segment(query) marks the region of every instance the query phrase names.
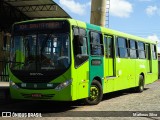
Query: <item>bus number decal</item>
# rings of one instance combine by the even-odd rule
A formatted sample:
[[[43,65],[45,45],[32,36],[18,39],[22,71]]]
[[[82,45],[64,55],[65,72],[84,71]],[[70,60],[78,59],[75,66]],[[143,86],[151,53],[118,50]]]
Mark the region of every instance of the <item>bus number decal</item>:
[[[97,59],[93,59],[95,60],[92,60],[91,64],[92,62],[92,65],[100,65],[101,64],[101,60]]]

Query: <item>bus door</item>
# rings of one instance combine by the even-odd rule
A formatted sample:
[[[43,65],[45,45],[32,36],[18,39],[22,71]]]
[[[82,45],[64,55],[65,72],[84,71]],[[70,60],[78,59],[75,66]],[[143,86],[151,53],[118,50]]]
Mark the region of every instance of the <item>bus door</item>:
[[[104,76],[103,73],[104,69],[103,71],[104,68],[102,67],[104,66],[103,63],[103,57],[104,53],[103,44],[103,38],[101,33],[93,31],[91,31],[89,32],[90,40],[90,55],[89,59],[90,65],[89,70],[90,68],[89,72],[90,78],[89,76],[90,80],[90,86],[92,81],[95,77],[100,77],[101,79],[102,80]],[[103,85],[103,82],[102,83]]]
[[[113,49],[113,42],[114,44],[113,40],[113,36],[106,35],[104,38],[105,50],[105,73],[107,77],[111,77],[114,76],[114,70],[113,57],[114,57],[113,52],[114,54]]]
[[[151,69],[151,49],[150,44],[146,44],[146,56],[147,54],[146,58],[147,56],[147,61],[146,65],[147,69],[147,73],[151,73],[152,72]]]

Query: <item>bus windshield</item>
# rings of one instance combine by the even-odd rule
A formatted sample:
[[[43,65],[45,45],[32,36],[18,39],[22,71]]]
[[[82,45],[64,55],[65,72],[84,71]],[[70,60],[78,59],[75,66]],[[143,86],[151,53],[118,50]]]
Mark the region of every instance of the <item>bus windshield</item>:
[[[18,35],[16,34],[12,39],[11,59],[12,63],[11,66],[11,70],[19,70],[39,72],[46,71],[60,70],[64,70],[68,68],[70,64],[71,60],[70,59],[70,50],[69,33],[64,33],[44,32],[42,33],[38,32],[36,33],[32,33],[26,34],[26,33]]]

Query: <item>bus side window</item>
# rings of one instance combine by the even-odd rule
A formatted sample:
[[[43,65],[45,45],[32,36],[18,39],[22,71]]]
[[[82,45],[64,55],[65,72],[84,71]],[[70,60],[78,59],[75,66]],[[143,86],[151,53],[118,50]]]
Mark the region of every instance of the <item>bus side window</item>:
[[[92,32],[91,30],[90,35],[90,41],[91,55],[103,55],[103,45],[102,38],[102,34],[101,34],[97,32]]]
[[[124,38],[118,37],[117,40],[117,55],[121,58],[127,58],[128,56],[127,44],[127,40]]]
[[[145,45],[146,47],[146,57],[149,61],[151,58],[151,51],[150,44],[146,43]]]
[[[155,61],[157,58],[157,54],[156,49],[156,45],[152,45],[152,57]]]
[[[89,56],[88,55],[88,51],[87,42],[86,31],[83,29],[75,27],[76,28],[73,28],[74,37],[73,42],[74,58],[75,62],[75,66],[76,68],[80,66],[82,64],[87,60],[88,60]]]
[[[111,36],[106,36],[104,37],[105,49],[105,53],[106,57],[111,58],[113,57],[113,37]]]
[[[139,58],[141,59],[145,59],[146,58],[145,49],[145,44],[142,42],[138,42],[138,50]]]
[[[129,45],[130,49],[129,50],[131,60],[132,59],[136,59],[137,57],[136,43],[136,41],[134,40],[129,40]]]

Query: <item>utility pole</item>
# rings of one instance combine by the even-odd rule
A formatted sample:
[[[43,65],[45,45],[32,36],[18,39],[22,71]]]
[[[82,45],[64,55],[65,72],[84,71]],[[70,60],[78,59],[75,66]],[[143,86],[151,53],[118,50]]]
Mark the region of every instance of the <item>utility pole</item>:
[[[106,0],[92,0],[91,7],[91,12],[90,23],[93,24],[98,25],[104,27],[105,27],[106,17]]]

